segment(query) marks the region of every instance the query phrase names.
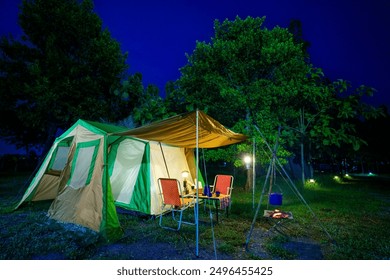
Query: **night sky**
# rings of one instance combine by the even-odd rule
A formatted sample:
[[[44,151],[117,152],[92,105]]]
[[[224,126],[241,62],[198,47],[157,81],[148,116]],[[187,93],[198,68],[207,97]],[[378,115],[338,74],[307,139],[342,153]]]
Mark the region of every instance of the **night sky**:
[[[120,43],[123,52],[128,52],[128,62],[131,73],[142,72],[145,86],[153,83],[160,88],[161,95],[164,96],[164,87],[167,81],[174,81],[180,77],[179,69],[187,63],[185,53],[191,54],[197,41],[209,42],[214,35],[213,24],[215,19],[222,21],[226,19],[233,20],[238,15],[243,19],[248,16],[257,17],[266,16],[265,26],[270,29],[276,26],[287,27],[290,19],[297,19],[302,22],[303,38],[311,43],[309,51],[313,65],[322,68],[325,74],[333,80],[342,79],[350,81],[353,86],[363,85],[374,87],[377,91],[374,98],[367,101],[375,106],[385,104],[390,108],[390,69],[390,0],[318,0],[314,1],[304,0],[237,0],[233,1],[203,0],[190,1],[180,0],[165,1],[95,0],[95,10],[102,20],[104,25],[111,33],[112,37]],[[0,35],[13,34],[17,39],[22,34],[17,24],[18,6],[21,1],[15,0],[0,0]]]
[[[192,53],[197,40],[209,42],[211,37],[214,36],[213,25],[214,20],[234,19],[238,14],[241,18],[266,16],[266,26],[271,29],[276,25],[287,27],[290,19],[299,19],[302,23],[304,38],[312,44],[309,50],[313,65],[322,68],[330,78],[349,80],[355,86],[363,84],[377,89],[376,99],[372,101],[375,105],[385,103],[390,105],[390,87],[388,81],[390,72],[388,68],[390,61],[390,1],[384,0],[364,1],[339,0],[293,1],[289,0],[267,1],[261,0],[219,1],[211,0],[185,1],[181,0],[169,1],[123,1],[117,0],[109,1],[99,0],[95,2],[96,11],[103,20],[104,25],[110,30],[113,37],[121,43],[123,51],[129,52],[128,62],[132,72],[141,72],[144,76],[145,82],[156,84],[163,91],[165,83],[169,80],[177,80],[180,76],[179,68],[187,63],[185,53]]]

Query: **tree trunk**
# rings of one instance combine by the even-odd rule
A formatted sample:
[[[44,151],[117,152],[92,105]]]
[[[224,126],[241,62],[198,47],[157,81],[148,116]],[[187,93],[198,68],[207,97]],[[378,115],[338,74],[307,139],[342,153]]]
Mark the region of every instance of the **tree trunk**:
[[[250,191],[253,187],[253,172],[252,168],[248,168],[250,169],[247,169],[247,177],[245,187],[245,191]]]
[[[301,109],[300,112],[299,127],[301,143],[300,142],[301,156],[301,174],[302,186],[304,189],[305,183],[305,170],[304,149],[305,131],[305,122],[303,109]]]
[[[252,181],[253,171],[252,173],[252,169],[249,165],[249,168],[247,170],[247,177],[245,187],[244,186],[245,191],[248,191],[252,189],[253,182]],[[246,108],[246,121],[247,125],[246,129],[249,136],[250,133],[249,126],[250,117],[250,113],[249,108]],[[252,163],[253,165],[253,162]]]
[[[308,154],[308,161],[309,175],[311,179],[314,179],[314,168],[312,162],[311,149],[312,151],[311,146],[311,142],[309,142],[308,147],[309,145]]]
[[[305,182],[305,170],[304,153],[304,145],[302,140],[300,145],[301,147],[301,173],[302,185],[304,188]]]

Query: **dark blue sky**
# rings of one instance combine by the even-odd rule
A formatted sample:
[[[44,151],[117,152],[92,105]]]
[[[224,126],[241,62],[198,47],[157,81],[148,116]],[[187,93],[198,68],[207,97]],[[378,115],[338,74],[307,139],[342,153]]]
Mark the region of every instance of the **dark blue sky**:
[[[310,52],[313,64],[324,69],[325,73],[333,79],[347,79],[355,86],[362,84],[378,89],[376,97],[372,102],[376,105],[383,103],[389,104],[390,87],[388,82],[390,57],[390,1],[386,0],[338,0],[321,0],[311,1],[277,0],[273,1],[251,0],[217,1],[213,0],[183,1],[143,1],[139,4],[135,1],[126,1],[114,0],[110,1],[98,0],[95,3],[96,10],[102,19],[104,24],[111,32],[112,36],[122,44],[122,49],[129,53],[129,63],[131,71],[142,73],[146,82],[156,84],[162,89],[168,80],[176,80],[180,75],[178,69],[187,63],[185,53],[192,53],[196,40],[208,42],[213,35],[213,20],[234,19],[237,15],[243,18],[248,16],[257,17],[266,16],[266,27],[271,28],[276,25],[287,27],[290,19],[298,19],[302,21],[304,38],[311,43]]]
[[[131,72],[142,72],[145,84],[156,84],[163,92],[166,81],[180,78],[179,68],[187,64],[185,53],[190,53],[194,50],[196,41],[208,41],[214,36],[213,29],[214,20],[234,19],[238,14],[241,18],[266,16],[265,26],[272,28],[276,25],[287,27],[290,19],[299,19],[302,23],[304,39],[311,43],[310,52],[312,63],[317,67],[321,67],[331,79],[344,79],[350,81],[354,87],[363,84],[377,89],[375,97],[369,101],[374,105],[386,104],[390,108],[390,69],[390,0],[318,0],[314,1],[304,0],[236,0],[232,1],[212,0],[198,0],[194,1],[176,0],[169,1],[153,0],[138,1],[126,0],[94,0],[95,8],[104,25],[121,45],[123,52],[128,52],[128,62]],[[12,34],[17,37],[21,35],[17,24],[19,0],[0,0],[0,35]]]

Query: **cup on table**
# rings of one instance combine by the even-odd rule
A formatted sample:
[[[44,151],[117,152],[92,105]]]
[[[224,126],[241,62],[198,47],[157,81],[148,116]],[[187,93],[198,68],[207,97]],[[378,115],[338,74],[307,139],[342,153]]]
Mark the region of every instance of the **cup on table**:
[[[220,191],[216,191],[216,197],[219,197],[220,195]]]

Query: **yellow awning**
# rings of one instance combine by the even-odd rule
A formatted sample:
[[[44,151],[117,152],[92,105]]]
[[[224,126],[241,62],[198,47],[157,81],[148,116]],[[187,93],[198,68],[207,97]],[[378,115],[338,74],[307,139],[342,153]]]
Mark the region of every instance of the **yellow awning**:
[[[114,133],[117,135],[124,135],[137,137],[142,139],[156,141],[179,147],[192,148],[196,148],[196,112],[189,112],[149,124],[144,126],[119,133]],[[242,134],[236,133],[225,127],[217,121],[201,111],[198,111],[199,125],[198,148],[214,148],[233,144],[245,141],[248,137]]]

